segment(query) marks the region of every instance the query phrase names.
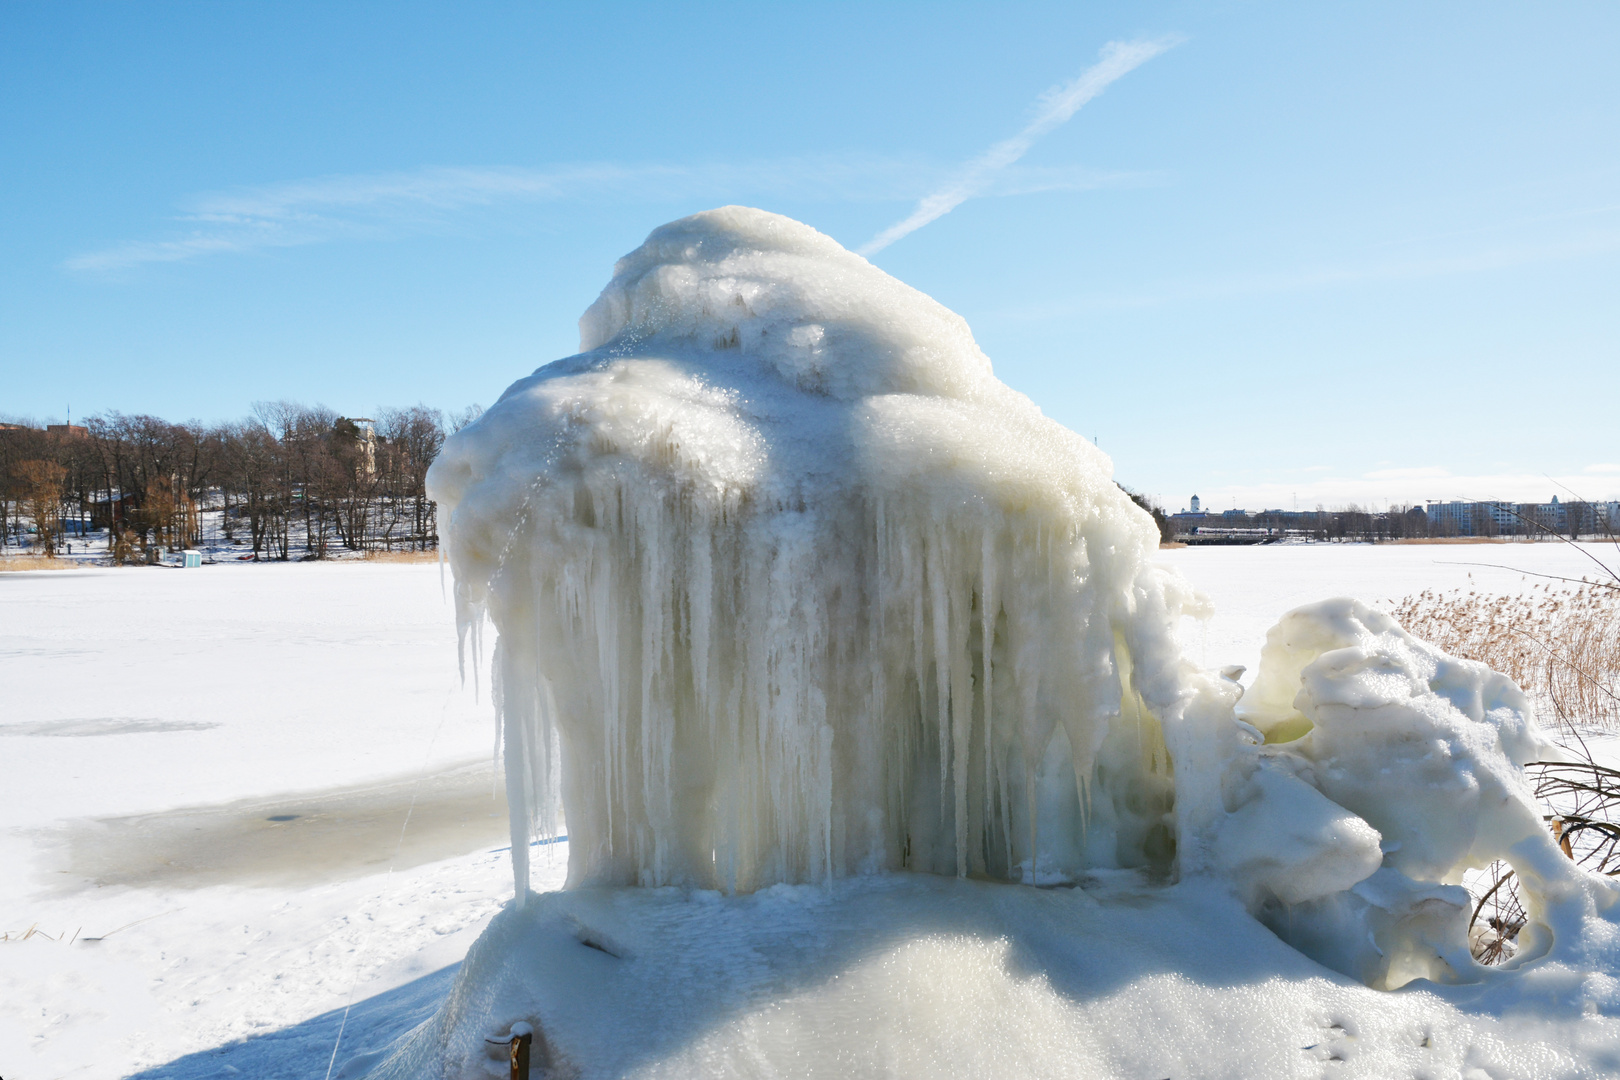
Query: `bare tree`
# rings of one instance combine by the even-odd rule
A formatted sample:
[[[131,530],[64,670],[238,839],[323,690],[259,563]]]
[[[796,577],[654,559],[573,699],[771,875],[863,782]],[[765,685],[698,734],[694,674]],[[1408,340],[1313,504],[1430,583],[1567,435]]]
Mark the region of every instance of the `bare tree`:
[[[61,509],[66,469],[55,461],[36,459],[22,462],[17,466],[18,490],[22,512],[28,516],[34,524],[37,543],[46,557],[56,556],[61,530]]]
[[[301,538],[304,558],[326,558],[337,547],[358,552],[378,547],[433,548],[437,543],[435,507],[426,497],[425,476],[449,429],[469,423],[482,412],[475,406],[449,417],[424,405],[378,410],[376,420],[340,417],[330,408],[278,401],[256,403],[248,420],[210,427],[197,422],[173,423],[154,416],[111,412],[90,418],[81,429],[48,432],[32,422],[0,422],[0,543],[30,522],[53,551],[60,542],[65,524],[107,530],[108,551],[119,562],[202,543],[203,510],[219,510],[223,537],[230,542],[245,526],[255,558],[289,560]],[[55,490],[50,509],[39,500]]]

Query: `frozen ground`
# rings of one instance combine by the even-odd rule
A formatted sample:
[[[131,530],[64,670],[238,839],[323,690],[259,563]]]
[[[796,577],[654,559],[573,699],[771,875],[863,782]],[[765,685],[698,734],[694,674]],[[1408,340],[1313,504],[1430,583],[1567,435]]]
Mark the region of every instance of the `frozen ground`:
[[[453,616],[434,567],[294,564],[0,574],[0,932],[0,1075],[10,1080],[115,1077],[323,1077],[347,1006],[352,1002],[336,1063],[382,1045],[428,1016],[449,985],[449,970],[509,895],[504,804],[495,792],[488,711],[456,677]],[[1339,593],[1381,603],[1427,588],[1521,589],[1529,572],[1579,577],[1593,566],[1567,545],[1371,546],[1336,545],[1170,550],[1160,555],[1215,599],[1218,614],[1206,628],[1188,624],[1188,646],[1209,664],[1255,664],[1265,629],[1289,606]],[[1310,1004],[1277,1019],[1277,1039],[1325,1047],[1288,1061],[1319,1071],[1336,1055],[1349,1075],[1378,1075],[1379,1062],[1419,1070],[1423,1056],[1375,1044],[1413,1031],[1450,1007],[1436,1001],[1388,997],[1380,1027],[1363,1031],[1361,1061],[1328,1045],[1356,1035]],[[1111,999],[1109,1007],[1146,1024],[1177,995],[1173,947],[1155,978]],[[1433,1059],[1437,1077],[1479,1067],[1492,1076],[1490,1046],[1514,1036],[1499,1020],[1452,1025],[1483,1049]],[[1274,976],[1313,1001],[1371,995],[1301,958]],[[928,990],[931,970],[967,962],[995,972],[1008,966],[965,943],[963,956],[899,956],[884,962],[917,972],[916,993]],[[1574,1074],[1602,1057],[1604,1031],[1570,1032],[1578,1056],[1549,1054],[1545,1075]],[[1219,1045],[1223,996],[1198,997],[1220,983],[1202,978],[1183,996]],[[563,861],[559,845],[536,851],[536,888],[559,883]],[[1286,984],[1279,995],[1244,991],[1245,1010],[1290,996]],[[1240,949],[1286,949],[1263,932]],[[1077,1066],[1127,1059],[1106,1054],[1068,1059]],[[1030,993],[1028,986],[986,985],[985,994]],[[734,1017],[767,1033],[769,1015]],[[687,1054],[693,1068],[703,1072],[701,1040]],[[1175,1075],[1200,1075],[1197,1062],[1179,1062]],[[820,988],[839,1010],[856,1001]],[[1411,1003],[1408,1025],[1394,1002]],[[1057,1007],[1031,997],[1029,1010]]]

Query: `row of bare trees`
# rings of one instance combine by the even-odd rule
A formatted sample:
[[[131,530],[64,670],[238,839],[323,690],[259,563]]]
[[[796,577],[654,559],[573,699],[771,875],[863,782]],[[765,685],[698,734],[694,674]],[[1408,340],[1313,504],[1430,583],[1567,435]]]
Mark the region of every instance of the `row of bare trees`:
[[[447,435],[478,415],[476,406],[452,415],[424,406],[383,409],[373,418],[346,418],[328,409],[285,402],[257,403],[249,417],[227,424],[175,423],[153,416],[110,413],[92,417],[82,425],[0,424],[0,542],[30,545],[37,554],[54,555],[71,536],[104,531],[108,550],[119,562],[150,557],[156,550],[203,546],[204,512],[217,512],[213,542],[247,547],[259,559],[324,558],[336,550],[426,550],[437,546],[436,510],[424,491],[425,474]]]
[[[1422,507],[1405,504],[1392,506],[1382,511],[1352,504],[1341,509],[1294,512],[1264,511],[1249,516],[1254,526],[1324,540],[1368,542],[1429,537],[1432,533],[1431,523]]]

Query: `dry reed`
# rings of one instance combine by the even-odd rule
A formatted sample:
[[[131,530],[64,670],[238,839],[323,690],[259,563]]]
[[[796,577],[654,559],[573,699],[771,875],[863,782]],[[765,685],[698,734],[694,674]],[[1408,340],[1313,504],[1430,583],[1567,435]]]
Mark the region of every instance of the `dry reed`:
[[[364,561],[378,563],[402,563],[407,564],[434,563],[439,560],[439,554],[437,550],[425,551],[395,551],[371,550],[364,553]]]
[[[75,569],[83,566],[81,562],[70,559],[33,555],[11,555],[0,557],[0,572],[11,571],[21,571]]]
[[[1482,662],[1512,678],[1530,696],[1543,718],[1555,718],[1558,726],[1569,731],[1576,727],[1620,728],[1620,591],[1605,581],[1562,584],[1546,582],[1516,596],[1494,596],[1473,591],[1425,592],[1402,600],[1391,613],[1410,632],[1453,655]]]

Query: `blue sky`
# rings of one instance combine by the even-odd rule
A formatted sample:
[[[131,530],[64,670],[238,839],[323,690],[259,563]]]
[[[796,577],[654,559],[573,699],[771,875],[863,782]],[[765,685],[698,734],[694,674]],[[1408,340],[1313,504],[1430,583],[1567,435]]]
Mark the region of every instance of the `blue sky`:
[[[1118,478],[1179,508],[1195,490],[1216,508],[1551,496],[1559,482],[1591,498],[1620,496],[1620,13],[1615,4],[1069,4],[1046,5],[12,4],[0,6],[0,413],[50,419],[111,409],[209,421],[245,415],[254,400],[292,398],[358,415],[385,404],[488,405],[511,380],[577,348],[576,320],[622,256],[659,223],[735,201],[793,215],[857,249],[889,234],[874,262],[966,316],[1001,377],[1114,456]]]

